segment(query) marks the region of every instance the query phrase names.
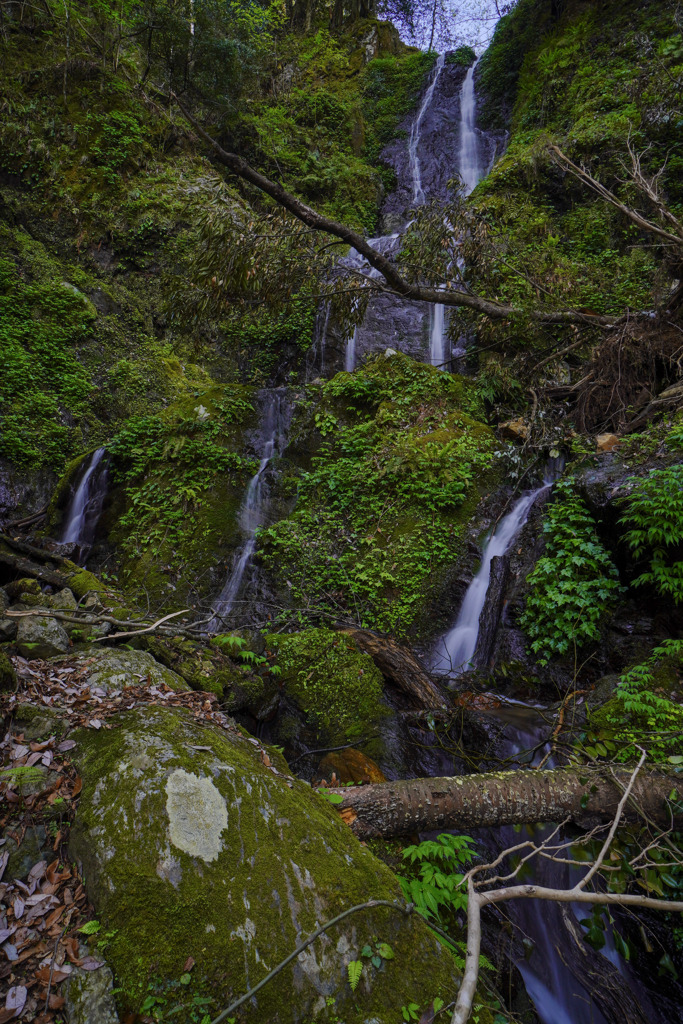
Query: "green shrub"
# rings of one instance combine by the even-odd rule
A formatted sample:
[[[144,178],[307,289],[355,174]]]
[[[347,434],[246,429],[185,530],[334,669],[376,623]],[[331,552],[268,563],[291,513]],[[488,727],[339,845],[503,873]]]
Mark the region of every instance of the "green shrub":
[[[599,636],[599,622],[608,606],[621,589],[616,568],[597,535],[594,521],[580,498],[573,494],[569,485],[558,486],[559,498],[549,509],[543,524],[546,546],[545,553],[527,578],[531,588],[520,621],[531,642],[531,650],[538,655],[541,664],[547,664],[551,657],[566,654],[574,644],[578,647]]]

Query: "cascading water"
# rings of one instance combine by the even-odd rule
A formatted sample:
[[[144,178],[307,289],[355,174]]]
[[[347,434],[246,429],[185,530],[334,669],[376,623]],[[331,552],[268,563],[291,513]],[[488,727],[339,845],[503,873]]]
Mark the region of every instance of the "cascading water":
[[[460,92],[459,152],[457,170],[462,183],[464,195],[468,197],[485,174],[479,133],[476,128],[476,102],[474,78],[477,61],[468,70]],[[445,311],[443,305],[437,304],[432,307],[430,334],[430,361],[433,366],[443,367],[445,363]],[[416,121],[416,130],[415,155],[411,154],[411,163],[415,197],[418,189],[422,194],[419,159],[417,155],[417,143],[419,139],[419,126],[423,110]],[[431,88],[433,92],[440,69],[439,67]]]
[[[354,329],[352,333],[347,340],[345,354],[345,364],[344,369],[348,372],[354,372],[356,361],[356,345],[357,329]]]
[[[484,175],[479,137],[476,127],[476,101],[474,77],[478,61],[469,68],[461,90],[460,99],[460,135],[458,172],[463,185],[465,195],[469,196]]]
[[[605,945],[599,952],[589,953],[594,968],[604,980],[604,992],[595,992],[585,974],[585,963],[577,950],[577,941],[572,932],[580,931],[579,922],[590,915],[585,904],[562,905],[551,901],[520,900],[509,903],[508,912],[511,920],[525,940],[525,955],[516,958],[516,965],[542,1024],[605,1024],[621,1018],[619,1007],[609,993],[620,992],[622,998],[639,1007],[643,1018],[654,1024],[660,1016],[616,949],[610,927],[605,930]],[[557,765],[549,753],[548,737],[553,720],[538,707],[505,702],[488,713],[505,724],[504,740],[499,745],[498,754],[522,768],[537,766],[542,758],[549,769]],[[538,857],[531,862],[532,878],[524,879],[549,888],[570,889],[586,871],[573,865]],[[510,826],[495,830],[496,852],[518,845],[522,837]],[[550,838],[554,826],[540,824],[533,827],[532,838],[537,845]],[[567,842],[568,836],[561,829],[552,841],[557,844]],[[571,847],[557,853],[560,858],[572,859]],[[567,926],[568,917],[574,922],[570,931]]]
[[[479,623],[486,600],[491,576],[492,559],[506,554],[519,531],[525,523],[531,508],[538,497],[553,485],[547,481],[543,486],[520,497],[511,510],[498,525],[486,543],[482,555],[480,568],[466,591],[456,623],[442,641],[433,660],[433,669],[456,675],[470,667],[476,652],[479,633]]]
[[[433,76],[429,86],[425,94],[420,108],[411,128],[408,147],[409,163],[413,186],[413,205],[424,203],[426,197],[422,184],[419,154],[419,147],[422,122],[431,103],[438,80],[445,63],[445,54],[440,54],[437,59]]]
[[[80,560],[88,554],[94,540],[97,523],[100,517],[107,492],[108,480],[108,468],[105,448],[97,448],[83,465],[75,492],[66,512],[60,542],[78,545]]]
[[[445,361],[444,345],[444,306],[440,304],[432,305],[430,335],[430,363],[434,366],[439,367],[443,366]]]
[[[256,547],[256,531],[264,524],[268,507],[267,471],[273,456],[282,452],[287,428],[287,407],[283,390],[275,389],[262,393],[263,409],[257,447],[260,458],[258,469],[249,482],[239,513],[238,520],[244,539],[235,556],[232,570],[214,606],[214,616],[210,624],[212,630],[222,629],[231,613]]]

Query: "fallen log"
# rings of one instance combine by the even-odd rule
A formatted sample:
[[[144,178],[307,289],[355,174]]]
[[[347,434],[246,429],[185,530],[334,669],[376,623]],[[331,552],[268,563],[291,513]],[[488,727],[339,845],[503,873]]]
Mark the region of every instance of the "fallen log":
[[[30,577],[50,586],[61,589],[69,586],[69,577],[30,560],[9,550],[0,544],[0,563],[9,567],[21,577]]]
[[[442,829],[465,829],[569,820],[584,825],[612,819],[632,772],[624,767],[587,768],[582,766],[544,770],[524,770],[476,774],[457,777],[403,780],[327,791],[343,796],[343,802],[335,807],[359,839],[386,838]],[[673,791],[683,796],[683,779],[662,769],[642,770],[634,784],[625,817],[635,821],[644,814],[652,821],[667,826],[683,823],[683,814],[668,801]]]
[[[370,655],[381,674],[411,699],[420,708],[432,710],[445,710],[448,705],[416,656],[410,649],[389,638],[381,636],[371,631],[352,627],[345,627],[342,632],[350,636],[361,650]]]

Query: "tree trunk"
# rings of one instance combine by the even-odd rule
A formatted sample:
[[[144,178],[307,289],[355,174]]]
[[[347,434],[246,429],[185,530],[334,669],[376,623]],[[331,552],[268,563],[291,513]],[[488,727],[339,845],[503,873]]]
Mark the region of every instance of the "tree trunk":
[[[571,767],[540,771],[522,770],[446,778],[405,780],[336,790],[345,799],[337,808],[343,819],[360,839],[399,836],[440,829],[461,829],[570,820],[585,825],[613,818],[622,794],[630,779],[631,770],[623,768],[592,769]],[[666,802],[673,788],[683,792],[679,777],[664,770],[642,770],[636,779],[626,817],[639,818],[637,808],[642,808],[650,819],[660,824],[671,824],[671,805]]]
[[[371,631],[348,627],[341,631],[350,636],[360,649],[371,656],[376,666],[383,676],[410,698],[412,703],[421,709],[434,710],[444,710],[449,706],[432,682],[426,671],[412,651],[389,638],[383,637]]]

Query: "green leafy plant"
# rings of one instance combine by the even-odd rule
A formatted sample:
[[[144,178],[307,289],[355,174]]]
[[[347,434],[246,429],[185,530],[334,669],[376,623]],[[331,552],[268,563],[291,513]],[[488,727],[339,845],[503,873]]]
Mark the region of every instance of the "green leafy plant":
[[[352,991],[354,991],[357,987],[361,977],[363,969],[363,963],[359,960],[349,961],[347,966],[347,970],[349,981]]]
[[[417,911],[425,918],[444,925],[449,913],[465,910],[467,905],[467,893],[462,887],[463,873],[457,869],[470,865],[474,857],[474,840],[467,836],[459,836],[443,833],[434,840],[426,840],[418,844],[406,847],[403,851],[403,860],[415,869],[410,876],[399,876],[399,881],[405,898],[414,904]]]
[[[617,570],[597,534],[593,520],[581,499],[572,492],[571,485],[565,483],[557,486],[559,498],[549,509],[544,520],[545,553],[527,578],[530,588],[520,622],[531,642],[531,650],[538,655],[541,664],[546,664],[553,656],[566,654],[574,644],[579,647],[599,636],[599,623],[609,605],[621,590]]]
[[[646,557],[649,561],[649,568],[634,581],[634,585],[652,584],[661,594],[672,598],[676,604],[683,603],[683,464],[677,464],[664,469],[651,471],[647,477],[629,481],[635,485],[630,495],[624,500],[626,511],[620,522],[628,526],[625,539],[636,559]]]

